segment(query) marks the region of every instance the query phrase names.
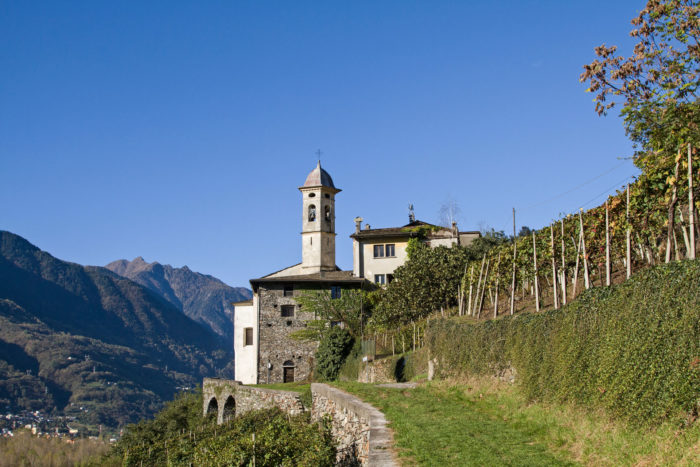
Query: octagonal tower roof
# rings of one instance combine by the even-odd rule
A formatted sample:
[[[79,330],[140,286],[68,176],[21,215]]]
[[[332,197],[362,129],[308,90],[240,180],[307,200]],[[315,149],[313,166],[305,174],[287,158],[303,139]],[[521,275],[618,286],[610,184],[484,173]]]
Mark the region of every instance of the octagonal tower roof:
[[[319,161],[316,167],[311,171],[307,177],[303,187],[308,187],[323,186],[331,188],[336,189],[336,188],[331,177],[321,166],[320,161]]]

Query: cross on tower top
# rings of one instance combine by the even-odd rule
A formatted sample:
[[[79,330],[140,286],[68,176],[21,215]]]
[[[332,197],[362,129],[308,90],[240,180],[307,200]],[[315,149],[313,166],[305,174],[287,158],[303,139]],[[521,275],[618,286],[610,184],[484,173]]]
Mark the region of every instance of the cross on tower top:
[[[315,153],[317,156],[319,164],[320,166],[321,155],[323,154],[321,150],[319,148]]]

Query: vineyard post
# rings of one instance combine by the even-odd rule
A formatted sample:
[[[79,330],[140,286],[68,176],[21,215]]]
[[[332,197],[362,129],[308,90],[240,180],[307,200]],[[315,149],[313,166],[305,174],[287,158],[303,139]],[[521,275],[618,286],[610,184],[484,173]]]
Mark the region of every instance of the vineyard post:
[[[584,276],[585,288],[588,289],[590,288],[590,281],[586,251],[586,247],[584,229],[582,218],[583,208],[580,208],[579,214],[580,228],[580,232],[582,244],[582,249],[584,269]]]
[[[474,299],[474,304],[472,308],[472,311],[473,315],[480,312],[480,310],[477,310],[477,305],[479,301],[482,278],[484,270],[484,266],[486,261],[486,254],[483,255],[479,279]]]
[[[608,199],[606,199],[605,208],[605,230],[606,252],[606,286],[610,286],[611,282],[611,276],[610,253],[610,246],[609,223],[609,204]]]
[[[689,259],[695,259],[696,250],[695,239],[695,226],[694,205],[693,182],[692,153],[691,143],[688,143],[688,149],[687,153],[688,161],[688,175],[689,197],[689,213],[690,235],[690,246]]]
[[[565,250],[565,245],[564,234],[565,236],[564,227],[564,220],[562,217],[561,222],[561,258],[562,262],[561,267],[561,276],[562,298],[562,304],[565,305],[567,304],[567,292],[566,273]]]
[[[477,314],[477,319],[480,319],[481,313],[483,307],[483,303],[486,286],[486,283],[488,278],[490,262],[490,257],[487,261],[486,266],[486,271],[484,276],[484,280],[482,285],[481,294],[479,301],[479,304]]]
[[[581,242],[582,238],[579,234],[579,240],[576,251],[576,261],[573,280],[573,284],[572,299],[575,298],[577,289],[578,272],[579,268],[581,252]]]
[[[556,273],[556,267],[555,254],[554,243],[553,224],[551,224],[550,227],[551,252],[552,276],[553,280],[552,284],[553,288],[553,298],[555,310],[559,308],[558,293],[558,287]]]
[[[677,201],[677,192],[679,169],[681,154],[680,148],[679,147],[674,168],[674,180],[672,190],[672,196],[668,206],[667,238],[666,246],[665,263],[669,263],[671,259],[671,246],[672,238],[675,228],[675,208]]]
[[[512,281],[511,287],[510,308],[510,314],[513,315],[514,313],[514,301],[515,297],[516,277],[516,264],[517,242],[516,235],[515,214],[515,210],[513,207],[513,258]]]
[[[630,213],[630,193],[629,182],[626,188],[626,220],[627,224],[626,237],[626,276],[628,280],[631,276],[631,236]]]
[[[501,252],[499,252],[496,268],[495,267],[496,274],[496,278],[494,306],[494,318],[497,318],[498,308],[499,283],[500,276],[499,271],[501,256]]]
[[[540,311],[539,291],[538,282],[537,254],[536,247],[536,238],[534,230],[532,233],[533,245],[533,254],[534,276],[534,283],[536,306],[536,311]]]
[[[469,316],[471,316],[472,312],[472,302],[473,280],[473,271],[474,265],[472,264],[470,269],[469,288],[469,298],[467,314]]]

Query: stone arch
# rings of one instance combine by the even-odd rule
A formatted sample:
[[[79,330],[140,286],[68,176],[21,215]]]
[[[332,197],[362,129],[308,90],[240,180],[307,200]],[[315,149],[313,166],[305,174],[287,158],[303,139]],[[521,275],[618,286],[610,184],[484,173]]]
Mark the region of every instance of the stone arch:
[[[207,406],[206,415],[209,416],[213,414],[218,418],[218,402],[216,398],[217,397],[212,397],[209,402]]]
[[[223,411],[222,418],[224,423],[225,423],[231,420],[235,417],[236,407],[235,398],[231,395],[229,395],[223,407]]]
[[[310,204],[308,208],[308,221],[311,222],[315,221],[316,219],[316,207],[314,204]]]

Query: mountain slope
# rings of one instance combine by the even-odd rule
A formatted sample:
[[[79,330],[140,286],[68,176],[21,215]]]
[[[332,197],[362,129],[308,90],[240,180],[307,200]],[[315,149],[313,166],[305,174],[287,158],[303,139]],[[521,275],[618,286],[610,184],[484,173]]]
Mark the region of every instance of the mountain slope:
[[[113,427],[143,418],[158,408],[163,400],[170,399],[178,386],[194,386],[205,376],[215,376],[219,369],[231,364],[232,354],[223,350],[218,337],[180,312],[176,307],[149,289],[101,267],[87,267],[59,260],[12,233],[0,231],[0,400],[11,408],[31,408],[75,415],[88,426],[100,423]]]
[[[223,338],[232,346],[233,331],[231,302],[250,299],[252,295],[250,290],[242,287],[231,287],[211,276],[192,271],[186,265],[182,268],[175,268],[169,265],[162,265],[156,262],[148,263],[141,257],[137,257],[132,262],[124,259],[115,261],[105,267],[120,275],[130,279],[146,287],[160,295],[192,319],[203,324],[215,333]]]

